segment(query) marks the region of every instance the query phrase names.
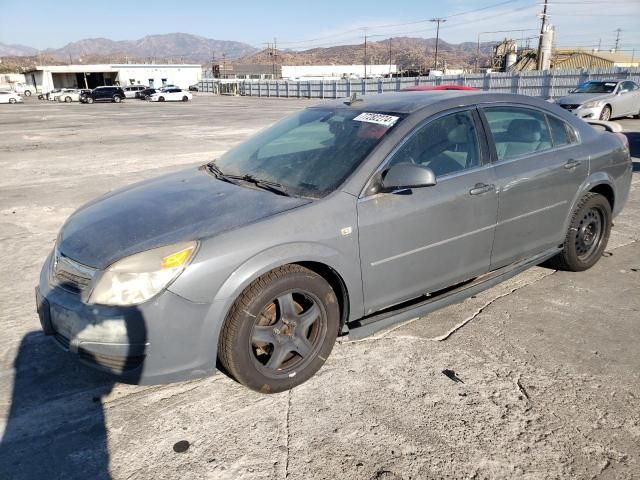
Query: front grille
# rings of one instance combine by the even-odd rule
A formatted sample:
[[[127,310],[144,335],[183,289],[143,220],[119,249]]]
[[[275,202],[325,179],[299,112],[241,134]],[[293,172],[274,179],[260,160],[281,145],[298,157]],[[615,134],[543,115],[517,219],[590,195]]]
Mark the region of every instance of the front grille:
[[[581,105],[577,104],[559,104],[559,106],[565,109],[573,110],[578,108]]]
[[[65,256],[57,250],[54,252],[53,269],[53,273],[58,284],[63,288],[74,293],[79,293],[86,289],[90,286],[96,271],[95,269],[79,263]]]
[[[118,357],[90,352],[80,347],[78,352],[81,358],[86,361],[118,373],[132,370],[140,366],[144,360],[145,356],[143,355],[134,356]]]

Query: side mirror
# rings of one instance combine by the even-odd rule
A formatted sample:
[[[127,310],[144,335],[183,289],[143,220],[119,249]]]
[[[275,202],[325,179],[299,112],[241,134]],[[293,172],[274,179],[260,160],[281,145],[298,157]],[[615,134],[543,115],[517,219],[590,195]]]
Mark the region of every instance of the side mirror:
[[[434,171],[425,166],[409,163],[400,163],[391,167],[386,173],[382,182],[382,191],[389,192],[400,189],[429,187],[436,185],[436,177]]]
[[[622,89],[617,93],[619,94],[623,94],[628,92],[630,91],[626,89]]]

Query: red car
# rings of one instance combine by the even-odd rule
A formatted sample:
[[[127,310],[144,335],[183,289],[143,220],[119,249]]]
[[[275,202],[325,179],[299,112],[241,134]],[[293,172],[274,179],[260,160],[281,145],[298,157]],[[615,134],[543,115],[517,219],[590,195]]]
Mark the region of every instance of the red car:
[[[415,86],[404,89],[401,91],[424,91],[447,90],[472,90],[474,91],[479,89],[472,87],[457,85],[439,85],[435,86],[421,85],[419,86]]]

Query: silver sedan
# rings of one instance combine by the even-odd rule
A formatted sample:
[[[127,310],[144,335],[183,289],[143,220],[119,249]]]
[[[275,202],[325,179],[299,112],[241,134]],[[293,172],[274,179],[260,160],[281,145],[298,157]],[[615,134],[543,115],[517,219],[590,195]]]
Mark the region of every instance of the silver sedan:
[[[580,118],[591,119],[598,119],[606,121],[614,118],[632,115],[640,119],[640,87],[634,81],[613,81],[588,81],[580,85],[566,96],[557,99],[556,103],[561,107],[572,112]]]

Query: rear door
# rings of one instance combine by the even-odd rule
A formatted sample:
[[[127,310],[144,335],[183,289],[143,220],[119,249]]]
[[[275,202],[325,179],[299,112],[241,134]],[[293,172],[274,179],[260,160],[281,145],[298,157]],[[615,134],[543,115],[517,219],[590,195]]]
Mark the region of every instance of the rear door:
[[[498,197],[498,215],[491,261],[491,270],[534,255],[561,244],[565,237],[564,225],[574,198],[588,173],[588,155],[579,147],[577,135],[571,126],[560,118],[531,107],[505,106],[482,107],[488,131],[493,140],[496,182]]]
[[[381,176],[394,164],[408,162],[429,166],[436,174],[437,184],[430,187],[407,189],[391,193],[379,193],[361,197],[358,202],[358,215],[360,254],[366,315],[387,307],[474,277],[488,271],[497,212],[497,199],[494,176],[483,131],[476,109],[463,109],[444,114],[427,121],[410,133],[378,171]]]

